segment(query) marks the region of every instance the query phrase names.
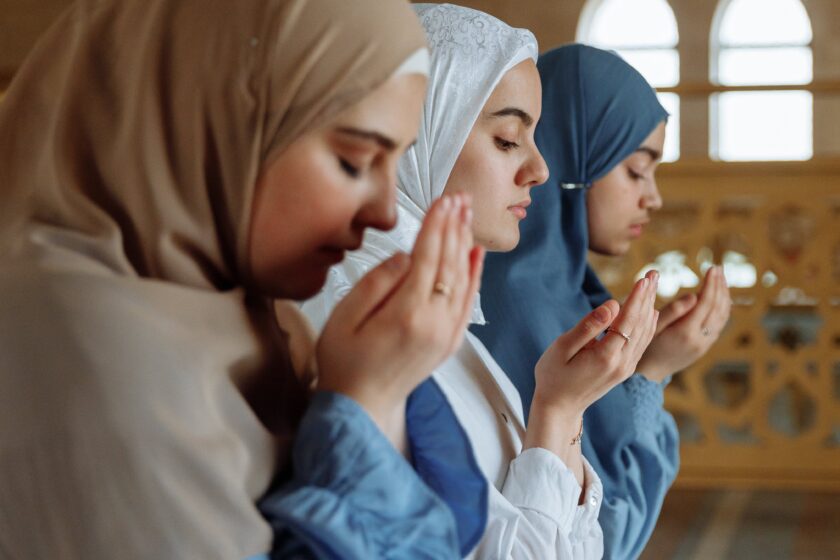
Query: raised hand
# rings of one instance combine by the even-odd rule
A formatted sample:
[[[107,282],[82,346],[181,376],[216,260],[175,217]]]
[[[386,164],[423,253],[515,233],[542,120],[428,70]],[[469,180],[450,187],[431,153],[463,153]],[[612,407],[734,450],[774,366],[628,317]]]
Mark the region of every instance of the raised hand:
[[[535,367],[536,387],[530,411],[525,447],[543,447],[558,454],[578,475],[578,481],[582,482],[582,466],[578,447],[570,446],[580,429],[583,412],[612,388],[632,375],[640,358],[654,335],[659,314],[654,307],[659,273],[651,272],[637,283],[623,307],[612,299],[592,311],[574,328],[558,338],[544,353]]]
[[[699,294],[688,294],[679,298],[662,309],[656,335],[639,362],[638,371],[650,380],[660,382],[668,376],[688,367],[704,355],[718,338],[729,318],[731,307],[731,299],[722,269],[718,267],[712,267],[707,272]]]
[[[315,350],[319,373],[318,389],[344,393],[359,402],[386,433],[391,433],[404,422],[405,401],[410,392],[458,348],[461,343],[480,280],[484,251],[474,247],[471,226],[472,215],[469,197],[462,195],[441,198],[430,208],[411,255],[397,254],[366,275],[335,309],[324,328]]]
[[[622,309],[613,299],[591,312],[574,328],[558,338],[545,352],[536,366],[536,390],[534,400],[536,406],[567,411],[567,414],[580,415],[591,404],[600,398],[614,386],[623,381],[633,373],[638,362],[654,334],[657,321],[657,313],[654,306],[658,274],[653,273],[638,281]],[[600,340],[595,339],[604,329],[609,329]]]

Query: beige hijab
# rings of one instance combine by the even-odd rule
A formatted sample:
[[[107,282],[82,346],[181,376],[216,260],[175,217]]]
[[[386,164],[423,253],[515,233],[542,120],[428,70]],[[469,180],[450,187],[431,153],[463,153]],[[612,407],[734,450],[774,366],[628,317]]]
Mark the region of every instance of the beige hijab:
[[[388,78],[409,56],[425,46],[423,31],[404,0],[82,0],[66,11],[36,47],[0,104],[0,558],[242,558],[269,550],[272,534],[254,506],[287,452],[288,438],[302,407],[302,390],[289,375],[289,353],[267,305],[248,291],[247,245],[253,189],[259,168],[301,134],[325,123]]]

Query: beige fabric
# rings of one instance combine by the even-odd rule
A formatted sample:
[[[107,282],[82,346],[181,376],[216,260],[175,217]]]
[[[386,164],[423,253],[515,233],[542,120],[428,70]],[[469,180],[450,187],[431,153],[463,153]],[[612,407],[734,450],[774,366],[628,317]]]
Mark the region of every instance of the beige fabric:
[[[253,505],[282,461],[302,402],[302,389],[291,375],[286,339],[277,328],[270,307],[248,292],[247,236],[253,187],[260,167],[302,133],[322,124],[383,81],[425,43],[422,31],[404,0],[85,0],[72,6],[40,41],[0,104],[0,558],[240,558],[269,550],[271,533]],[[258,420],[252,410],[262,403],[277,413]]]

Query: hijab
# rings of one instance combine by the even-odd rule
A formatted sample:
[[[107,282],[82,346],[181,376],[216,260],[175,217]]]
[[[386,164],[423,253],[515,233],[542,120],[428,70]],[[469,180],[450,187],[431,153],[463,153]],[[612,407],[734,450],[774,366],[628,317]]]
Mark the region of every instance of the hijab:
[[[667,115],[651,87],[639,73],[615,53],[574,43],[540,55],[538,65],[543,87],[543,112],[535,134],[536,143],[550,170],[550,179],[546,185],[532,191],[533,200],[528,218],[520,224],[520,244],[510,253],[487,254],[482,282],[483,307],[487,318],[487,325],[471,328],[487,347],[518,389],[527,415],[535,388],[534,367],[544,351],[557,337],[577,324],[584,315],[611,297],[587,262],[588,240],[586,189],[634,152]]]
[[[290,367],[284,336],[276,327],[269,305],[249,289],[248,234],[254,188],[259,171],[298,137],[323,125],[378,86],[426,45],[423,32],[403,0],[178,0],[80,0],[64,12],[29,55],[0,105],[0,396],[0,551],[24,557],[93,557],[109,554],[127,558],[242,558],[269,550],[272,534],[254,505],[287,453],[291,431],[304,404],[304,390],[288,374]],[[248,403],[256,394],[272,400],[278,417],[258,419]]]
[[[368,271],[397,251],[410,252],[431,204],[442,195],[450,174],[470,133],[484,106],[501,78],[516,65],[528,59],[537,60],[537,44],[533,34],[526,30],[513,28],[488,14],[468,8],[447,4],[412,4],[426,32],[432,56],[428,88],[416,142],[401,159],[398,166],[398,218],[396,228],[386,232],[368,230],[365,235],[363,247],[347,256],[341,264],[331,269],[325,287],[317,297],[305,303],[302,309],[318,328],[322,327],[332,309]],[[470,322],[483,323],[484,317],[477,297]]]

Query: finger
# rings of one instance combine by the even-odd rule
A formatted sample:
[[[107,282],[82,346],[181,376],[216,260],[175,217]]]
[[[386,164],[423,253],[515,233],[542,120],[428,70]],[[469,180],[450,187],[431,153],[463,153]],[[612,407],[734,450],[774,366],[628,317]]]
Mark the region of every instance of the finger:
[[[444,232],[453,206],[452,197],[444,196],[434,202],[426,216],[412,252],[412,263],[411,270],[403,285],[403,289],[408,294],[412,294],[407,299],[406,303],[413,306],[426,299],[431,293],[437,277]]]
[[[591,344],[611,323],[620,311],[620,305],[614,300],[609,300],[593,310],[588,314],[574,327],[560,337],[558,341],[564,348],[564,357],[567,363],[584,348]]]
[[[458,264],[462,230],[461,215],[463,203],[461,195],[456,195],[452,197],[452,209],[446,217],[441,244],[440,257],[437,268],[437,273],[433,290],[429,292],[429,297],[436,303],[447,306],[454,301],[459,301],[463,294],[462,283],[458,277]]]
[[[709,329],[710,336],[717,338],[725,326],[728,320],[731,306],[731,298],[722,269],[717,279],[717,286],[715,304],[706,319],[702,326]]]
[[[459,318],[463,317],[465,308],[471,311],[474,297],[473,289],[477,290],[480,278],[474,278],[475,267],[483,262],[483,252],[478,262],[474,262],[474,251],[472,227],[472,220],[471,199],[467,196],[461,213],[460,226],[460,241],[458,250],[457,275],[456,282],[458,283],[457,298],[453,300],[454,308]]]
[[[700,317],[699,326],[701,330],[708,329],[706,332],[711,332],[711,327],[713,327],[715,322],[713,316],[717,305],[720,299],[722,270],[720,267],[716,266],[709,274],[710,293],[708,297],[708,305],[698,310],[698,314]]]
[[[389,300],[391,295],[399,288],[409,271],[411,260],[409,256],[403,253],[397,253],[366,274],[336,307],[330,317],[330,321],[336,320],[343,324],[351,325],[352,331],[358,331]]]
[[[687,320],[693,324],[693,328],[700,329],[707,316],[714,305],[715,299],[717,271],[719,267],[713,265],[707,271],[704,277],[703,284],[698,294],[698,301]]]
[[[474,247],[470,253],[470,270],[469,277],[470,279],[466,295],[464,299],[458,328],[453,346],[453,350],[460,345],[465,330],[471,318],[474,305],[475,298],[478,292],[480,285],[486,251],[483,247]]]
[[[688,293],[673,301],[667,305],[661,310],[657,327],[656,334],[660,333],[690,312],[696,304],[698,300],[697,295],[693,293]]]
[[[615,320],[611,323],[610,328],[626,335],[632,339],[632,333],[625,329],[631,328],[638,319],[639,314],[643,305],[643,301],[647,297],[651,281],[646,277],[639,280],[635,285],[630,295]],[[604,335],[603,340],[603,349],[607,352],[619,351],[629,342],[620,334],[611,330]]]
[[[640,358],[649,343],[648,338],[650,329],[654,322],[655,304],[659,278],[658,272],[654,271],[654,273],[646,276],[650,282],[646,291],[644,303],[639,314],[638,323],[635,327],[635,333],[629,345],[629,350]]]

